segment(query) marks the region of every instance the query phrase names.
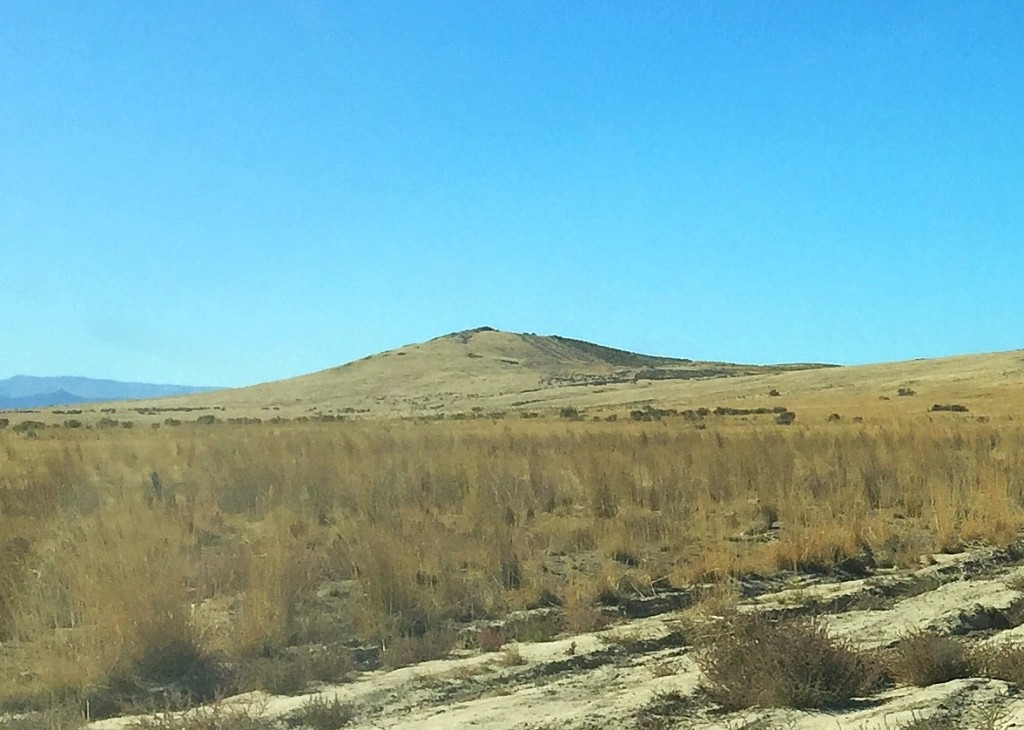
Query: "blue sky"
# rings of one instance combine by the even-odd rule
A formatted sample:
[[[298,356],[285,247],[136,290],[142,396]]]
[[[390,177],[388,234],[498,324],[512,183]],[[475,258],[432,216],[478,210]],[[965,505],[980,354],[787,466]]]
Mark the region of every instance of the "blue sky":
[[[1024,347],[1024,5],[1013,2],[325,2],[5,1],[0,14],[0,378],[19,373],[236,386],[301,374],[447,332],[479,326],[570,336],[655,354],[746,362],[823,361],[853,364]]]

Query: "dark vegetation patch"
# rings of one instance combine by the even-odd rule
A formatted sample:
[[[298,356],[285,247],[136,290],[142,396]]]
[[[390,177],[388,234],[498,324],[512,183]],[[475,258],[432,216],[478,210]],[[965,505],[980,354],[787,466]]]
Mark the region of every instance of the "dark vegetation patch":
[[[754,415],[781,414],[789,411],[783,406],[748,408],[739,408],[718,406],[712,412],[718,416],[743,416]]]
[[[796,418],[796,413],[791,411],[786,410],[777,414],[775,418],[775,422],[780,425],[789,425],[795,422]]]
[[[350,703],[341,702],[337,697],[330,701],[322,697],[314,697],[305,703],[293,717],[294,721],[304,727],[313,730],[338,730],[353,721],[356,715],[354,706]]]
[[[679,412],[675,409],[661,409],[647,404],[643,409],[635,409],[630,412],[631,419],[635,421],[649,421],[660,420],[663,418],[677,416]]]
[[[838,708],[853,698],[874,692],[884,684],[884,672],[875,658],[829,636],[823,625],[815,618],[799,617],[772,618],[756,614],[734,614],[708,632],[698,644],[695,659],[704,676],[705,686],[711,699],[727,711],[755,707]]]
[[[685,694],[678,692],[664,692],[656,694],[648,704],[634,712],[627,727],[637,730],[666,730],[679,727],[679,719],[684,718],[692,718],[706,706],[706,700],[698,693]]]
[[[974,667],[966,646],[961,639],[924,633],[917,633],[904,638],[893,650],[888,666],[894,679],[900,682],[920,686],[926,686],[972,676]]]
[[[1024,689],[1024,646],[1012,643],[1005,643],[996,645],[987,645],[975,648],[969,653],[969,659],[975,670],[975,676],[982,676],[994,679],[998,679],[1015,684],[1019,689]]]

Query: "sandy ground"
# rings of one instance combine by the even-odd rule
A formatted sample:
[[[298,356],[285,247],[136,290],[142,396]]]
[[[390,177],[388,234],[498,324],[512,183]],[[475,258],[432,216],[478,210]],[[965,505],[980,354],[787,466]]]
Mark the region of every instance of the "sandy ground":
[[[1006,729],[1024,727],[1024,693],[1005,682],[979,678],[961,679],[924,688],[899,687],[854,702],[841,711],[756,710],[729,714],[718,712],[701,696],[701,676],[689,654],[688,639],[695,625],[693,615],[677,612],[622,623],[606,630],[484,654],[469,654],[395,670],[367,672],[350,684],[322,688],[312,694],[284,697],[254,693],[229,699],[221,706],[256,708],[266,720],[268,727],[300,727],[296,713],[313,698],[337,699],[354,705],[356,718],[348,727],[364,729],[484,728],[517,730],[617,728],[693,728],[831,730],[843,728],[894,730],[931,717],[944,719],[950,727]],[[818,613],[832,634],[864,647],[888,647],[910,632],[923,630],[988,642],[1024,640],[1024,565],[1019,551],[980,550],[936,557],[935,563],[912,571],[887,571],[857,580],[827,582],[793,579],[795,585],[742,601],[740,611]],[[114,730],[129,727],[133,718],[116,718],[92,723],[91,730]]]

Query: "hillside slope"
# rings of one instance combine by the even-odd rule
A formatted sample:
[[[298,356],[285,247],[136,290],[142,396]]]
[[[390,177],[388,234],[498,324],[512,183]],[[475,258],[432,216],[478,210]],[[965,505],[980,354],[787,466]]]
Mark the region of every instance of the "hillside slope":
[[[523,413],[555,414],[567,407],[579,409],[585,417],[627,416],[635,409],[657,408],[682,410],[720,407],[749,410],[785,407],[798,413],[800,423],[813,423],[837,414],[844,418],[928,417],[932,404],[963,404],[969,417],[1013,417],[1024,410],[1024,350],[855,366],[828,366],[809,364],[754,366],[643,355],[563,337],[522,334],[477,328],[398,348],[309,375],[247,387],[168,398],[106,404],[139,419],[161,421],[179,411],[212,414],[221,419],[319,416],[399,417],[474,416]],[[38,419],[60,421],[60,416],[41,412]]]
[[[753,366],[644,355],[562,337],[504,332],[485,327],[455,333],[377,354],[342,366],[295,378],[178,401],[192,405],[213,404],[235,409],[269,407],[367,411],[377,414],[423,415],[433,413],[521,407],[525,402],[563,398],[600,389],[630,389],[651,382],[686,382],[788,372],[796,369],[824,367],[819,365]]]

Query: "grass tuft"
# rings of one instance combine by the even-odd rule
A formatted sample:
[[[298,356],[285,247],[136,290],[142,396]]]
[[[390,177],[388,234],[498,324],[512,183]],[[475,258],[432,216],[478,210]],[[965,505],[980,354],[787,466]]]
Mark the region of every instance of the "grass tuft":
[[[728,711],[755,707],[826,708],[839,706],[852,698],[869,692],[880,687],[882,674],[877,662],[847,645],[830,637],[822,625],[814,619],[802,617],[774,619],[757,614],[732,614],[699,642],[695,658],[702,671],[709,697]]]
[[[978,675],[1001,680],[1015,684],[1019,688],[1024,689],[1024,645],[1009,642],[998,644],[987,644],[974,648],[970,654],[970,659],[975,668]]]
[[[894,680],[922,687],[971,676],[974,672],[974,666],[969,651],[962,642],[954,638],[923,633],[916,633],[902,639],[894,650],[888,665]]]
[[[355,717],[355,710],[353,704],[342,702],[336,697],[329,701],[324,697],[313,697],[302,706],[296,716],[296,720],[301,723],[302,727],[314,730],[337,730],[352,722]]]
[[[127,725],[128,730],[273,730],[274,724],[266,718],[265,706],[257,705],[242,707],[230,707],[218,704],[213,706],[182,713],[165,712],[151,717],[138,718]]]

